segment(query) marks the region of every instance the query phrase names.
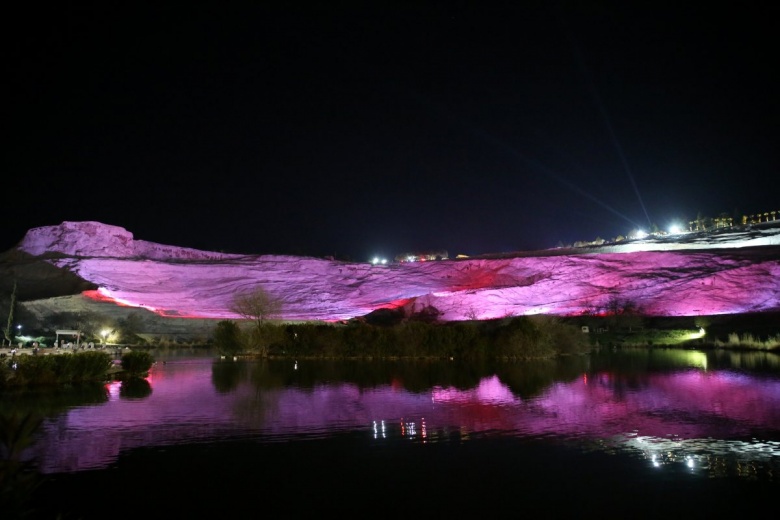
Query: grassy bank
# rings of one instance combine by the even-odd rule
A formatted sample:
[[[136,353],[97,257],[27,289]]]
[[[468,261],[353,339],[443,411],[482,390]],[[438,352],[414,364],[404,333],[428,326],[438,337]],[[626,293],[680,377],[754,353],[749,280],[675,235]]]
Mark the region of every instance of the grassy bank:
[[[570,320],[581,325],[587,324],[592,345],[596,347],[628,346],[637,347],[670,347],[706,349],[719,348],[751,350],[780,351],[780,313],[756,313],[752,314],[694,317],[659,317],[634,319],[622,322],[614,317],[602,318],[579,318]]]

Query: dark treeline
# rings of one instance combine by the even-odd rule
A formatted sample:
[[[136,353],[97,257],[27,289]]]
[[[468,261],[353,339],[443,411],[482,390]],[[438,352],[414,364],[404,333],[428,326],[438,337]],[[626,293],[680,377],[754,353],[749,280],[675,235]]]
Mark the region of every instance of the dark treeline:
[[[409,321],[389,326],[362,323],[338,324],[293,324],[280,326],[267,323],[243,332],[234,322],[224,321],[218,324],[214,336],[215,346],[225,355],[249,354],[264,357],[388,359],[397,358],[428,358],[469,360],[492,359],[537,359],[554,357],[559,355],[587,353],[591,344],[578,327],[548,316],[532,316],[480,321],[437,323],[421,321]]]
[[[88,351],[47,354],[22,354],[0,359],[0,390],[13,389],[51,387],[98,382],[114,379],[135,380],[146,375],[154,362],[153,356],[147,351],[137,350],[123,353],[119,364],[115,365],[110,354],[104,351]]]

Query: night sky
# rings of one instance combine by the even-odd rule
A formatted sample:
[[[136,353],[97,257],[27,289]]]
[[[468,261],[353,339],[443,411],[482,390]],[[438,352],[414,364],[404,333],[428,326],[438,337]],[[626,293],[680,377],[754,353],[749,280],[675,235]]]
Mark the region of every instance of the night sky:
[[[89,219],[125,228],[140,240],[231,253],[327,256],[358,261],[413,251],[447,250],[450,256],[540,249],[618,235],[704,216],[739,215],[780,209],[778,158],[777,8],[768,2],[539,2],[511,2],[506,9],[487,2],[414,2],[403,8],[399,2],[366,2],[367,7],[302,7],[293,2],[257,3],[257,8],[226,8],[229,2],[165,9],[27,7],[5,20],[5,126],[8,132],[3,155],[1,251],[14,247],[29,228]]]

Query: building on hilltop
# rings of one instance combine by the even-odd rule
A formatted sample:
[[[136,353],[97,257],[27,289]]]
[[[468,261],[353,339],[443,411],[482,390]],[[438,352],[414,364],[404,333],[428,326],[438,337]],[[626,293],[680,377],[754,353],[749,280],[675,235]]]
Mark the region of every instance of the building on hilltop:
[[[743,215],[742,220],[742,224],[756,224],[764,222],[769,222],[777,220],[779,215],[780,215],[780,211],[768,211],[770,212],[759,213],[751,215]]]
[[[722,213],[719,217],[712,218],[708,217],[699,217],[695,220],[689,222],[689,231],[693,232],[717,230],[719,229],[730,228],[734,226],[734,219],[726,213]],[[749,215],[742,215],[740,219],[742,225],[747,225],[758,224],[777,221],[780,216],[780,211],[774,211],[761,212]]]
[[[445,250],[439,250],[437,251],[417,252],[403,253],[395,256],[395,262],[401,263],[410,262],[444,260],[448,259],[448,252]]]

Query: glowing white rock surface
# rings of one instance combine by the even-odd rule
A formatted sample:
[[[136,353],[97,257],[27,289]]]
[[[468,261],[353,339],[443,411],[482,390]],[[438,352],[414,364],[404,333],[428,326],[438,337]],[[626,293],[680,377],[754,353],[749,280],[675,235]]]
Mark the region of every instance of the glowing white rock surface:
[[[381,265],[343,262],[309,257],[222,254],[135,240],[132,234],[122,228],[95,222],[64,222],[60,225],[31,229],[16,248],[69,271],[99,287],[82,295],[86,298],[147,309],[165,317],[238,319],[229,309],[233,295],[260,285],[281,301],[283,320],[343,320],[365,315],[377,309],[405,306],[415,310],[430,305],[441,311],[441,320],[487,319],[532,314],[575,315],[597,311],[613,299],[631,301],[646,315],[675,316],[726,314],[780,310],[780,227],[750,228],[708,235],[681,235],[584,248],[494,255],[463,259]]]

